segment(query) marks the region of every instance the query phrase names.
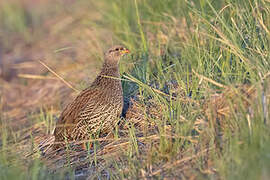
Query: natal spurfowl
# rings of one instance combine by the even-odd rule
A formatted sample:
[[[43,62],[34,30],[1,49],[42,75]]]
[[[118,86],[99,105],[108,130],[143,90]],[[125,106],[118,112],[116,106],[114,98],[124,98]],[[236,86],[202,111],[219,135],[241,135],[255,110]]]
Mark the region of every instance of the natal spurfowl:
[[[124,55],[130,52],[127,48],[118,45],[111,48],[105,53],[105,58],[103,66],[101,72],[90,86],[84,90],[76,97],[74,101],[67,106],[65,108],[61,114],[56,126],[54,133],[55,139],[54,149],[58,148],[65,145],[65,142],[84,140],[88,139],[92,136],[98,133],[108,133],[114,128],[117,123],[123,108],[123,95],[119,71],[118,68],[119,61],[123,55]]]

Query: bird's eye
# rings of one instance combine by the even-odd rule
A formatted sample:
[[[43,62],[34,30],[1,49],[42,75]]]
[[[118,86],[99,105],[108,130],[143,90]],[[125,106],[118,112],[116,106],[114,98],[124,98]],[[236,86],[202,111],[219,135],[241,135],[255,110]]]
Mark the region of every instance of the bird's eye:
[[[118,48],[114,49],[117,51],[120,49]]]

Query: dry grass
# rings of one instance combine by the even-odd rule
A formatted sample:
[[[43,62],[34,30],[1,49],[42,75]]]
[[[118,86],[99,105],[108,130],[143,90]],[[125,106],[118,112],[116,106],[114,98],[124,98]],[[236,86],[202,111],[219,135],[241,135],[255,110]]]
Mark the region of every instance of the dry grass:
[[[161,133],[160,128],[158,123],[160,119],[165,119],[161,112],[164,107],[153,100],[149,99],[147,104],[143,102],[143,97],[139,96],[131,100],[131,104],[127,111],[125,118],[116,130],[115,135],[105,138],[93,139],[89,141],[85,141],[75,142],[65,148],[53,152],[50,148],[54,141],[54,137],[45,129],[49,129],[43,124],[37,124],[30,130],[26,130],[18,147],[20,153],[28,151],[25,155],[28,162],[30,159],[41,158],[48,168],[50,172],[55,172],[67,167],[71,167],[75,169],[75,177],[92,177],[93,174],[100,173],[106,176],[106,171],[116,171],[114,162],[117,161],[124,163],[129,163],[122,155],[129,151],[130,149],[134,149],[134,154],[139,153],[141,158],[141,163],[145,163],[145,157],[153,151],[157,151],[163,138],[172,141],[180,139],[193,145],[188,148],[179,149],[176,155],[176,161],[171,162],[170,158],[165,156],[160,158],[167,160],[150,167],[149,171],[140,170],[140,178],[147,178],[161,175],[164,177],[174,174],[175,176],[180,175],[187,178],[196,178],[196,176],[192,176],[193,166],[203,159],[204,165],[200,171],[206,174],[215,174],[216,172],[211,159],[211,155],[219,146],[211,146],[207,143],[202,145],[199,139],[203,137],[206,143],[206,138],[210,140],[212,135],[207,135],[209,127],[214,127],[217,136],[222,136],[222,132],[230,130],[235,131],[238,127],[230,121],[231,117],[244,109],[247,116],[252,116],[252,109],[251,102],[257,101],[256,90],[254,86],[245,86],[226,88],[218,93],[211,95],[208,100],[204,101],[204,112],[205,116],[200,116],[195,122],[192,128],[199,133],[195,136],[179,136],[172,131],[172,127],[168,124],[163,127],[165,133]],[[87,151],[81,150],[75,145],[84,142],[93,143],[95,148],[91,148]],[[178,98],[176,93],[174,101],[178,101],[182,99],[182,104],[187,104],[186,98]],[[171,151],[173,147],[167,147],[167,151]],[[239,101],[243,103],[241,108],[239,105]],[[181,121],[187,121],[183,116]],[[176,88],[173,92],[180,92]],[[267,94],[268,99],[269,101],[269,94]]]
[[[263,128],[257,127],[256,120],[263,117],[265,124],[269,123],[270,82],[268,81],[267,65],[260,73],[260,68],[249,67],[253,57],[249,58],[244,52],[254,47],[240,48],[234,41],[239,34],[228,33],[224,24],[224,20],[219,17],[230,10],[231,4],[225,6],[211,19],[196,11],[194,3],[190,3],[188,7],[194,10],[179,18],[167,13],[145,17],[143,13],[149,15],[146,6],[138,6],[134,17],[129,11],[129,5],[122,9],[115,4],[109,12],[111,16],[98,10],[104,8],[108,10],[108,1],[96,3],[92,6],[82,1],[76,3],[71,1],[68,8],[63,2],[58,2],[61,8],[51,16],[41,18],[42,28],[31,27],[34,35],[28,40],[29,35],[17,35],[13,32],[9,43],[0,44],[0,66],[0,104],[1,134],[0,147],[6,164],[13,166],[17,165],[26,172],[38,162],[44,165],[45,173],[57,176],[59,172],[63,172],[65,177],[96,179],[109,178],[114,179],[137,178],[141,179],[162,178],[174,179],[176,177],[183,179],[226,178],[226,162],[233,161],[233,153],[239,149],[240,156],[245,148],[246,134],[240,136],[246,125],[252,141]],[[60,150],[54,151],[50,148],[54,141],[52,134],[57,118],[64,106],[76,96],[78,90],[84,89],[95,77],[101,64],[103,48],[115,43],[115,39],[128,46],[134,51],[134,56],[122,63],[126,71],[122,81],[136,84],[136,91],[128,95],[129,106],[124,118],[120,119],[119,125],[109,137],[84,141],[93,145],[86,152],[76,146],[82,142],[75,142]],[[266,65],[268,59],[267,53],[258,48],[252,52],[261,57]],[[259,17],[259,23],[268,34],[267,25],[268,21]],[[232,85],[230,79],[236,78],[236,82],[248,80],[251,85],[244,84]],[[23,1],[24,11],[30,12],[31,1]],[[36,5],[37,9],[42,8],[45,2],[39,0]],[[112,24],[108,25],[102,19],[104,14]],[[99,28],[95,24],[101,23],[105,28]],[[139,28],[133,24],[134,19],[138,22]],[[147,48],[147,53],[137,47]],[[113,16],[114,10],[119,16]],[[38,165],[38,172],[43,165]],[[260,83],[252,81],[261,79]],[[144,1],[133,1],[139,4]],[[266,48],[267,42],[262,42]],[[236,10],[230,14],[237,14]],[[255,44],[256,49],[260,45]]]

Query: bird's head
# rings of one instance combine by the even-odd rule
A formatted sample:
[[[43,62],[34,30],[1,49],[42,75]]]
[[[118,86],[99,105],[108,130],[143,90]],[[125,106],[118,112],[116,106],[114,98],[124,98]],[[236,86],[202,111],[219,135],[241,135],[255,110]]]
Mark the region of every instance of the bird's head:
[[[111,47],[105,54],[105,60],[107,63],[114,64],[118,64],[119,60],[120,62],[121,57],[122,57],[127,54],[131,52],[126,48],[120,45],[118,45]]]

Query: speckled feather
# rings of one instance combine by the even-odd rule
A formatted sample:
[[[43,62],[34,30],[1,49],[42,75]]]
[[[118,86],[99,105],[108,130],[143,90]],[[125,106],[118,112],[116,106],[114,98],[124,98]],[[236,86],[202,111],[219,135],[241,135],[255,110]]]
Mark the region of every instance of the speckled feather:
[[[120,46],[115,46],[107,51],[105,55],[105,61],[101,72],[90,86],[79,94],[72,103],[67,106],[63,111],[57,123],[56,128],[54,132],[55,140],[57,142],[63,142],[66,140],[70,141],[79,140],[84,140],[89,139],[90,136],[95,134],[98,132],[103,133],[107,133],[113,129],[117,123],[123,107],[123,96],[122,89],[118,67],[118,62],[123,54],[119,53],[116,49],[123,50],[127,53],[129,51],[124,48]],[[63,144],[56,143],[53,147],[57,148]]]

